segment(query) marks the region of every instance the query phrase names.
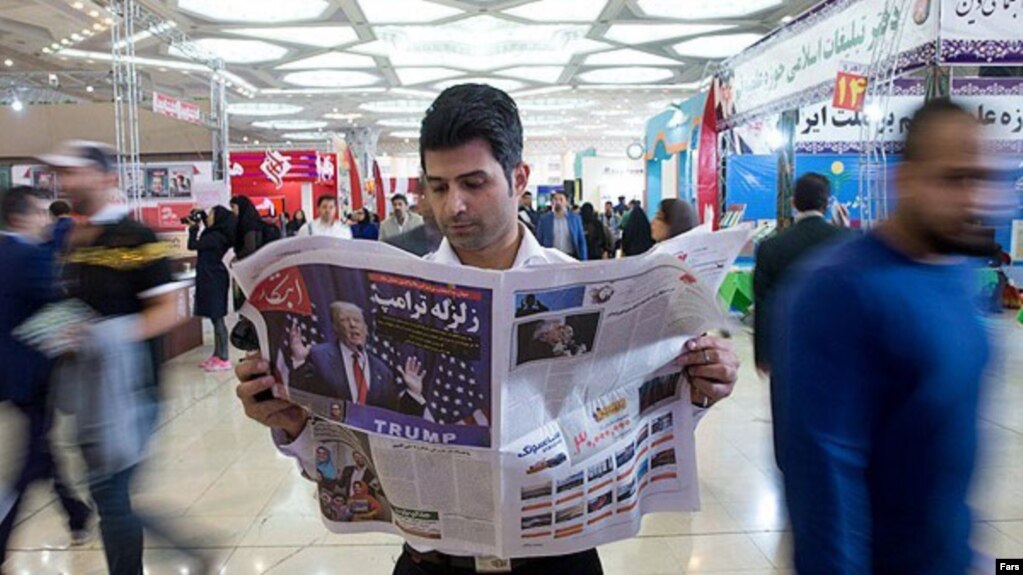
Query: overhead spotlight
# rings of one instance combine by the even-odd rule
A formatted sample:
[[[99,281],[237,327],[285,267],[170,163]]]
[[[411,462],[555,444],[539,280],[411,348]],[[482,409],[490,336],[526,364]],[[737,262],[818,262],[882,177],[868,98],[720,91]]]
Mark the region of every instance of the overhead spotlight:
[[[60,43],[64,45],[71,45],[72,41],[67,38],[64,38],[60,40]]]
[[[94,23],[93,25],[93,29],[97,31],[101,31],[104,30],[104,26],[102,24],[98,23]]]
[[[84,8],[84,3],[80,1],[77,1],[72,4],[73,8],[77,10],[83,10]]]
[[[24,105],[20,100],[16,99],[11,103],[11,106],[12,110],[16,112],[20,112],[24,109]]]
[[[93,85],[92,87],[91,85],[86,87],[86,92],[91,93],[95,92],[94,91]]]
[[[99,16],[99,12],[96,10],[92,10],[89,12],[89,16],[94,18],[98,18]]]
[[[4,65],[7,67],[12,67],[14,64],[13,60],[9,59],[5,59],[4,61]]]

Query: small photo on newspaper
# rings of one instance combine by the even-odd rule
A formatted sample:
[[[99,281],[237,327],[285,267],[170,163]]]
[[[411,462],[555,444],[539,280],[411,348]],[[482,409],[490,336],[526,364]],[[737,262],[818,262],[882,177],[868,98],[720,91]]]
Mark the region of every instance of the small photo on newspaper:
[[[313,429],[316,442],[316,480],[321,513],[326,521],[333,523],[392,522],[394,510],[379,480],[368,435],[340,426],[318,422]]]
[[[491,447],[492,395],[491,367],[492,291],[422,280],[409,276],[322,264],[303,264],[279,269],[254,287],[248,302],[265,324],[270,362],[275,375],[286,385],[289,399],[317,415],[364,431],[426,442],[477,447]]]

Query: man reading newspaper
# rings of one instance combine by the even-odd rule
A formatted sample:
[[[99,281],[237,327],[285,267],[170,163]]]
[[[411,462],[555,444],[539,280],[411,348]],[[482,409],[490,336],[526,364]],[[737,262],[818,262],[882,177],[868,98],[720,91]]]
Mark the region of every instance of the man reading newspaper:
[[[557,250],[543,248],[517,219],[517,207],[527,187],[530,169],[522,160],[523,130],[516,104],[507,94],[488,85],[458,85],[443,92],[429,109],[422,123],[420,144],[423,175],[427,189],[423,200],[429,202],[445,240],[426,260],[452,265],[497,270],[570,263],[575,261]],[[282,452],[298,459],[308,476],[310,469],[321,477],[342,476],[324,454],[316,455],[320,444],[312,432],[313,422],[305,409],[280,399],[258,401],[256,396],[273,388],[278,398],[288,396],[283,384],[270,375],[269,361],[253,356],[235,369],[240,382],[236,392],[248,416],[272,429],[274,440]],[[393,573],[398,574],[439,574],[489,572],[583,574],[587,575],[603,573],[596,549],[574,554],[501,560],[446,554],[421,546],[406,545]],[[740,363],[729,341],[711,335],[690,340],[677,358],[677,365],[687,371],[692,386],[691,399],[697,413],[731,394]],[[320,494],[324,515],[344,513],[364,517],[387,512],[386,505],[367,496],[366,486]],[[607,502],[591,502],[592,511]],[[552,466],[563,463],[557,459],[546,464]]]

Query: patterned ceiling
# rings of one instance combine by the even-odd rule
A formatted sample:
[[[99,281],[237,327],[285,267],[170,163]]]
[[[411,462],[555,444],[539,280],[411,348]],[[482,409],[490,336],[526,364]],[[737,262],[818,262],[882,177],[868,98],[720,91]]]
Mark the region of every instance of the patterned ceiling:
[[[224,59],[229,71],[232,141],[324,139],[323,134],[358,127],[380,128],[382,141],[412,139],[430,99],[446,86],[466,81],[487,82],[513,93],[524,111],[527,138],[616,139],[641,136],[643,121],[670,102],[689,96],[706,77],[710,65],[752,43],[783,21],[813,5],[813,1],[749,0],[399,0],[141,0],[143,5],[164,20],[162,25],[187,34],[199,47]],[[106,0],[0,0],[0,55],[12,65],[0,67],[0,102],[17,96],[31,104],[35,93],[54,101],[54,87],[70,101],[111,99],[108,77],[111,46]],[[201,101],[209,96],[209,75],[181,54],[187,52],[140,28],[135,47],[145,88]],[[56,73],[59,86],[53,86],[50,72]]]

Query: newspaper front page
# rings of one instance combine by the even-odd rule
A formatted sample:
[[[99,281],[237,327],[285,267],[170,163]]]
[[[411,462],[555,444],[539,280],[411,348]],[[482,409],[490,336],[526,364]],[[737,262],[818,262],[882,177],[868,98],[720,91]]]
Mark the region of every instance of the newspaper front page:
[[[721,266],[730,267],[743,243],[737,236],[698,231],[675,239],[644,256],[610,261],[544,265],[499,272],[427,262],[380,243],[326,238],[300,238],[276,242],[231,267],[248,300],[241,313],[255,324],[263,355],[286,390],[285,398],[311,411],[314,452],[302,462],[306,475],[316,482],[323,519],[334,532],[386,532],[402,536],[413,544],[454,554],[517,557],[570,553],[635,535],[645,512],[697,510],[699,501],[693,433],[695,422],[686,377],[674,363],[686,340],[726,325],[715,291]]]

